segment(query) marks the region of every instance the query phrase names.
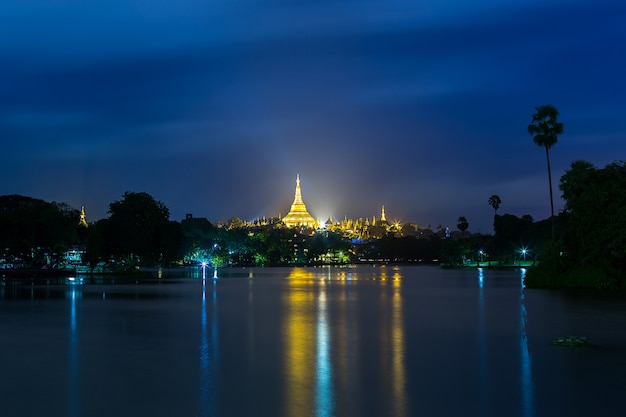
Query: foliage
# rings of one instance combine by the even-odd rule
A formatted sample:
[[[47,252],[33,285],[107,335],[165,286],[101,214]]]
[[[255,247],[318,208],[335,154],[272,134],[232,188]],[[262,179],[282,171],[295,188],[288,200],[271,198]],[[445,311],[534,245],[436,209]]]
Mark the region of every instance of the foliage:
[[[97,223],[90,237],[88,248],[92,253],[92,259],[108,260],[111,256],[118,261],[130,266],[137,265],[145,265],[166,264],[177,259],[183,238],[179,223],[169,221],[169,210],[165,205],[146,193],[125,192],[122,200],[113,202],[109,206],[110,217]]]
[[[531,250],[525,259],[534,259],[535,255],[543,249],[543,245],[550,240],[550,225],[548,221],[543,221],[535,223],[530,215],[525,215],[520,218],[510,214],[496,215],[494,219],[494,228],[495,232],[494,245],[496,249],[494,256],[500,263],[515,263],[519,260],[520,250],[524,248]]]
[[[212,247],[215,242],[214,235],[214,226],[206,218],[187,218],[181,222],[181,230],[183,237],[181,251],[183,254],[183,261],[186,263],[195,262],[199,260],[206,261],[209,257],[207,250]]]
[[[548,104],[535,107],[536,112],[532,115],[532,121],[528,126],[528,131],[533,137],[534,143],[547,149],[547,150],[557,143],[558,139],[558,135],[562,134],[564,130],[564,124],[557,121],[559,113],[555,106],[549,104]]]
[[[444,238],[443,230],[418,235],[404,235],[400,232],[385,234],[380,239],[352,242],[342,234],[329,231],[318,232],[308,229],[290,229],[269,225],[245,226],[236,216],[219,227],[202,218],[188,218],[179,223],[169,220],[169,209],[147,193],[125,193],[121,200],[110,204],[110,217],[98,221],[86,229],[78,227],[79,212],[64,204],[52,203],[21,196],[0,196],[0,242],[9,254],[32,263],[41,261],[42,256],[81,243],[81,233],[88,233],[86,244],[86,260],[93,266],[100,262],[112,260],[131,268],[137,265],[167,264],[173,262],[198,263],[205,260],[215,266],[236,265],[283,265],[354,262],[369,260],[391,262],[439,262],[451,266],[473,266],[479,261],[493,266],[518,264],[522,247],[529,250],[524,257],[528,261],[540,260],[539,266],[528,273],[528,285],[622,287],[626,254],[624,233],[626,198],[626,169],[623,163],[614,163],[599,171],[589,163],[577,161],[561,180],[560,188],[567,203],[564,210],[558,217],[536,222],[528,214],[519,218],[509,214],[494,216],[495,236],[475,234],[464,236],[469,224],[464,216],[458,218],[459,237]],[[550,239],[550,227],[553,219],[558,227],[560,242]],[[489,204],[499,205],[495,194]]]
[[[465,265],[470,259],[471,254],[470,239],[466,238],[458,239],[452,238],[450,239],[446,239],[443,245],[441,255],[441,259],[444,265],[456,267]]]
[[[389,235],[382,238],[370,241],[360,245],[356,249],[356,253],[357,257],[363,260],[392,261],[390,262],[424,262],[428,263],[439,258],[439,239],[435,236],[430,239],[419,239],[413,236],[406,236],[397,238]]]
[[[0,246],[8,256],[25,262],[29,264],[41,264],[46,263],[45,255],[49,258],[57,258],[72,246],[80,243],[78,225],[80,212],[63,203],[49,202],[19,195],[0,196]]]
[[[495,255],[497,252],[494,242],[493,236],[476,234],[466,237],[445,239],[442,243],[440,254],[441,260],[443,265],[448,267],[471,266],[476,266],[479,262],[482,264],[492,265],[492,261],[496,260]]]
[[[495,213],[493,214],[497,214],[497,211],[501,204],[501,200],[499,196],[495,194],[488,198],[488,204],[493,208]]]
[[[458,218],[457,223],[457,228],[463,233],[468,229],[469,225],[469,224],[466,218],[462,216]]]
[[[269,232],[267,250],[267,256],[270,265],[293,263],[298,263],[298,254],[297,245],[302,242],[303,237],[300,234],[293,230],[285,228],[279,228],[277,229],[271,229]]]
[[[562,238],[558,243],[558,248],[553,248],[542,255],[540,267],[531,276],[531,284],[544,285],[555,280],[562,286],[583,286],[617,288],[624,288],[626,277],[626,166],[624,162],[615,162],[602,169],[597,169],[586,161],[575,161],[561,179],[560,188],[566,202],[564,215],[566,222]]]

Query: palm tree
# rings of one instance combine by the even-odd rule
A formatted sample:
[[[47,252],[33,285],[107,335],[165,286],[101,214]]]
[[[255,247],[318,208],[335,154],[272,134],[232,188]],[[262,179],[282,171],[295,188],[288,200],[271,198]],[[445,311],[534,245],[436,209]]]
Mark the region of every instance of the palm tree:
[[[494,214],[497,214],[497,211],[501,203],[501,200],[499,196],[494,194],[488,199],[488,203],[494,210]]]
[[[554,217],[553,196],[549,155],[549,149],[557,143],[558,135],[562,134],[564,130],[564,125],[556,120],[560,112],[551,104],[546,104],[535,107],[536,113],[533,115],[531,124],[528,125],[528,133],[533,136],[533,142],[539,146],[545,147],[546,153],[548,172],[551,209],[552,229],[552,238],[554,241]]]

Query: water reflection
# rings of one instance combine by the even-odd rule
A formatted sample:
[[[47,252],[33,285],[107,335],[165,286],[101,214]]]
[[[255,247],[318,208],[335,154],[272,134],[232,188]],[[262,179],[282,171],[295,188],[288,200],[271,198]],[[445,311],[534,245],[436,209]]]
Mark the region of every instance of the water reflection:
[[[405,386],[406,382],[405,367],[405,346],[401,286],[402,280],[399,271],[395,271],[393,277],[392,316],[391,327],[392,339],[392,360],[393,378],[392,382],[393,398],[392,406],[394,411],[393,415],[401,417],[406,415],[407,403]]]
[[[217,301],[216,300],[217,278],[216,272],[213,279],[208,281],[212,284],[212,296],[211,333],[209,338],[207,303],[207,281],[205,268],[203,266],[202,271],[202,292],[201,315],[201,334],[199,350],[200,352],[200,396],[198,408],[198,416],[205,416],[216,415],[218,408],[218,403],[217,386],[213,386],[216,380],[218,357]]]
[[[532,364],[531,357],[528,345],[528,340],[526,327],[527,321],[527,312],[525,302],[524,285],[524,281],[526,270],[520,268],[519,325],[520,369],[520,392],[521,404],[520,415],[523,417],[530,417],[534,415],[534,388],[532,372]],[[485,320],[486,320],[484,301],[485,277],[483,268],[478,268],[478,317],[479,317],[478,328],[479,376],[480,384],[480,410],[483,415],[489,414],[490,394],[487,341],[488,337]]]
[[[389,375],[390,379],[382,384],[381,389],[387,390],[388,394],[384,397],[390,398],[390,404],[385,408],[391,411],[390,415],[401,417],[407,415],[405,348],[405,342],[403,316],[403,306],[401,290],[402,286],[402,279],[400,268],[394,267],[389,275],[389,268],[380,268],[380,306],[379,311],[382,319],[380,329],[381,336],[380,341],[381,354],[379,371],[381,375]]]
[[[80,396],[79,387],[80,389],[79,376],[79,351],[78,328],[78,305],[82,297],[82,289],[80,285],[68,285],[66,289],[66,296],[69,303],[70,312],[69,329],[68,358],[68,400],[67,404],[68,410],[68,416],[79,416],[79,400]]]
[[[341,401],[343,405],[342,409],[351,410],[358,410],[360,403],[359,392],[353,381],[358,381],[362,379],[359,365],[360,355],[359,349],[361,346],[359,342],[361,335],[359,328],[355,324],[358,313],[353,306],[359,303],[359,299],[354,289],[358,275],[349,269],[333,269],[333,276],[339,277],[332,284],[338,284],[339,288],[333,292],[333,298],[336,306],[333,310],[331,327],[333,336],[333,374],[335,391],[344,393],[341,397],[336,399],[335,406],[337,410],[337,402]],[[339,409],[336,414],[341,415]],[[351,413],[357,416],[358,413]]]
[[[521,393],[521,402],[522,409],[520,414],[524,417],[529,417],[534,415],[534,386],[532,376],[532,365],[528,342],[526,327],[527,321],[527,312],[525,304],[524,281],[526,272],[526,268],[520,268],[520,275],[520,358]]]
[[[285,404],[286,416],[310,415],[324,417],[342,414],[347,410],[347,415],[371,414],[372,410],[362,408],[372,399],[360,397],[363,383],[380,387],[381,395],[387,401],[376,405],[388,415],[402,417],[409,415],[406,389],[405,336],[401,270],[384,268],[377,271],[378,287],[379,319],[367,326],[370,331],[380,336],[375,338],[379,346],[363,346],[359,345],[361,310],[371,310],[372,306],[359,305],[360,300],[351,291],[351,279],[369,279],[365,277],[357,277],[355,273],[342,270],[293,268],[290,272],[288,292],[285,298],[285,323],[284,327],[286,380],[285,387]],[[369,361],[369,354],[362,355],[364,350],[379,350],[380,354]],[[338,391],[344,394],[337,396]]]
[[[478,326],[477,330],[478,344],[478,367],[480,391],[480,400],[479,405],[481,414],[486,415],[488,411],[490,400],[490,392],[487,345],[487,336],[484,300],[484,290],[485,280],[483,268],[477,268],[478,272]]]
[[[314,274],[302,268],[294,268],[289,275],[289,288],[284,334],[286,346],[285,352],[286,356],[286,361],[285,365],[287,378],[285,396],[287,415],[292,416],[309,415],[314,403],[311,387],[315,386],[316,379],[313,366],[316,362],[313,356],[316,350],[315,337],[316,333],[315,329],[316,323],[310,318],[315,317],[313,313],[313,291],[303,285],[313,285]]]
[[[330,335],[329,330],[326,291],[327,282],[323,280],[319,282],[321,287],[318,297],[317,308],[318,308],[317,321],[317,334],[316,365],[316,417],[329,416],[333,415],[333,386],[332,381],[333,375],[330,357]]]
[[[585,308],[595,313],[584,316],[559,295],[522,288],[525,271],[500,271],[493,269],[450,271],[430,267],[361,267],[357,268],[221,269],[213,281],[214,270],[195,268],[195,278],[135,284],[118,277],[117,284],[4,287],[6,299],[0,300],[0,322],[5,341],[0,348],[4,360],[4,415],[83,415],[88,408],[91,416],[129,414],[210,416],[256,415],[325,417],[350,416],[509,415],[523,417],[554,414],[561,410],[591,409],[593,403],[619,407],[619,379],[613,372],[624,361],[618,356],[622,349],[563,350],[530,341],[549,339],[555,329],[570,328],[570,320],[583,319],[587,329],[597,321],[598,300],[583,299]],[[561,357],[576,359],[576,373],[598,368],[601,378],[571,380],[572,373],[553,370]],[[609,318],[617,325],[624,322],[623,304]],[[556,312],[549,322],[531,321],[544,311]],[[609,336],[621,342],[624,338],[612,328]],[[41,339],[54,342],[41,349]],[[613,353],[614,361],[600,356]]]

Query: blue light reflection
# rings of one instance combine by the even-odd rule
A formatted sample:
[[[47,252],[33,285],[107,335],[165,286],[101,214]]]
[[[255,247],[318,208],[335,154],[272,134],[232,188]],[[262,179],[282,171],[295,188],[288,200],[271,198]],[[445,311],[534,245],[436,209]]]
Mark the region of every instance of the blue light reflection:
[[[218,358],[217,349],[218,338],[217,323],[216,282],[214,278],[211,319],[211,333],[209,338],[207,300],[206,294],[207,288],[207,282],[205,273],[205,269],[203,266],[201,314],[201,333],[199,349],[200,356],[199,360],[200,368],[200,395],[198,407],[198,416],[205,416],[216,415],[218,403],[217,387],[211,385],[214,380]]]
[[[480,413],[483,415],[487,415],[489,410],[490,398],[490,391],[488,362],[487,343],[487,336],[484,301],[484,268],[478,268],[478,286],[479,290],[478,299],[478,329],[477,336],[479,363],[480,399]]]
[[[321,417],[332,416],[334,407],[332,378],[333,376],[330,354],[330,337],[327,313],[326,289],[323,281],[321,281],[321,289],[318,298],[317,320],[316,367],[316,416]]]
[[[522,406],[521,415],[524,417],[530,417],[534,415],[534,386],[532,374],[532,362],[528,344],[528,340],[526,327],[527,321],[527,312],[525,304],[525,297],[524,290],[525,286],[524,281],[526,272],[526,268],[520,268],[520,285],[521,289],[520,296],[520,359],[521,391]]]
[[[70,322],[68,352],[68,416],[72,417],[80,415],[78,410],[80,397],[79,368],[78,317],[78,304],[82,297],[82,291],[76,280],[67,281],[68,283],[66,295],[70,305]]]

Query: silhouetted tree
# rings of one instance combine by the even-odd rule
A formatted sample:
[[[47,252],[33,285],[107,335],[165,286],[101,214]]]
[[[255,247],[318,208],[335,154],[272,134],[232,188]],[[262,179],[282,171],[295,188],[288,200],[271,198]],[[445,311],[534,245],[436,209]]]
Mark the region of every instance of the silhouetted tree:
[[[494,210],[494,215],[497,215],[497,211],[500,206],[501,202],[501,200],[499,196],[495,194],[488,198],[488,203]]]
[[[529,271],[527,278],[528,286],[550,286],[626,288],[626,162],[615,162],[599,170],[586,161],[575,161],[561,178],[560,187],[565,204],[565,210],[558,216],[559,226],[564,228],[559,234],[560,238],[540,254],[540,261],[537,267]]]
[[[184,237],[181,250],[184,262],[195,262],[208,260],[208,249],[215,243],[212,238],[213,232],[215,228],[210,221],[205,218],[199,218],[191,217],[181,221],[181,229]]]
[[[615,162],[602,169],[595,169],[592,164],[585,161],[575,161],[561,179],[560,188],[566,203],[565,208],[568,214],[567,225],[563,242],[563,247],[570,266],[576,265],[583,269],[593,268],[599,270],[606,276],[604,286],[621,286],[626,272],[626,162]],[[594,274],[588,274],[597,276],[599,271]]]
[[[464,232],[468,229],[469,224],[466,218],[462,216],[458,218],[457,223],[457,227],[462,233],[464,236]]]
[[[259,255],[271,265],[275,265],[293,263],[295,259],[294,254],[294,239],[299,240],[299,234],[292,229],[282,228],[266,229],[256,237]]]
[[[105,223],[106,229],[105,234],[111,243],[110,249],[113,255],[126,258],[131,264],[138,263],[150,265],[175,259],[183,239],[179,223],[169,221],[169,209],[161,202],[154,199],[151,195],[145,193],[125,192],[122,200],[111,203],[109,207],[110,219]]]
[[[550,165],[549,152],[550,148],[557,143],[558,135],[562,134],[564,130],[564,124],[557,121],[559,114],[558,110],[552,104],[548,104],[535,107],[536,113],[533,115],[531,124],[528,125],[528,133],[533,136],[534,143],[545,148],[546,151],[549,185],[552,226],[552,238],[554,241],[554,215],[553,196]]]
[[[494,219],[494,229],[495,233],[494,242],[496,249],[496,254],[500,262],[509,263],[513,262],[521,247],[532,247],[533,253],[540,248],[542,238],[537,236],[537,231],[538,227],[532,221],[532,217],[525,215],[520,218],[510,214],[496,215]]]
[[[46,254],[50,257],[60,256],[64,251],[79,243],[78,234],[79,211],[63,203],[50,202],[19,195],[0,196],[0,248],[9,255],[21,259],[27,263],[45,263],[43,255]]]
[[[107,218],[98,220],[89,227],[86,245],[86,253],[83,258],[83,259],[87,261],[92,268],[96,266],[100,262],[106,262],[110,260],[113,252],[111,242],[108,236],[109,232],[108,224],[110,220]]]

